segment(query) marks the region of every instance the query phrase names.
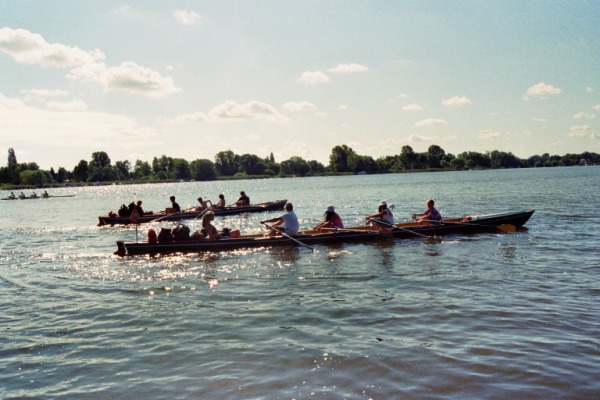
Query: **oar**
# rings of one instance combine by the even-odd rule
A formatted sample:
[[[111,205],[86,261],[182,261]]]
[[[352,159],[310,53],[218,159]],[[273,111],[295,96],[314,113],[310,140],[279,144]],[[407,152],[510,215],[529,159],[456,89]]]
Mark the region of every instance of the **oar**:
[[[398,226],[387,222],[386,221],[378,220],[378,222],[386,225],[393,229],[398,229],[420,236],[430,239],[441,241],[441,240],[432,236],[427,235],[417,232],[404,228]]]
[[[489,228],[495,228],[501,231],[506,232],[517,232],[517,227],[511,224],[491,225],[478,224],[475,222],[460,222],[444,221],[440,223],[448,224],[466,225],[473,226],[477,226]],[[425,220],[421,220],[425,222],[439,223],[441,221]]]
[[[289,235],[282,231],[276,228],[275,227],[265,223],[263,223],[266,227],[288,238],[301,245],[310,249],[314,252],[317,250],[315,248],[305,244]]]

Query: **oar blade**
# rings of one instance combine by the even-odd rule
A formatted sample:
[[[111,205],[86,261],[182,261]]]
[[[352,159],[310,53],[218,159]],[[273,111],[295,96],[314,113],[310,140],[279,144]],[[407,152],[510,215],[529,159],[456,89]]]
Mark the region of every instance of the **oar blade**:
[[[509,224],[502,224],[496,227],[498,229],[504,232],[515,232],[517,231],[517,227],[515,225]]]

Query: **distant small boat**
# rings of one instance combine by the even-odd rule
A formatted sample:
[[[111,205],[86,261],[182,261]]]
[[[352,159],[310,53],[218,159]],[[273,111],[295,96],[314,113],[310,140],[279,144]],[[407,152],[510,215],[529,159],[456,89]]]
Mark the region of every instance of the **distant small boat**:
[[[278,200],[276,201],[262,203],[246,206],[228,206],[222,209],[216,209],[212,210],[216,216],[232,215],[237,214],[262,212],[282,210],[288,200]],[[172,213],[160,212],[145,215],[136,219],[137,224],[153,222],[157,220],[166,221],[174,221],[199,218],[203,214],[205,210],[184,210],[184,211]],[[111,225],[109,226],[120,225],[127,225],[133,223],[129,217],[109,216],[99,216],[99,221],[98,226]]]
[[[11,197],[1,198],[0,200],[33,200],[40,199],[57,198],[61,198],[74,197],[77,195],[50,195],[48,196],[40,196],[30,197],[32,196],[24,197],[18,197],[18,196],[13,198]]]

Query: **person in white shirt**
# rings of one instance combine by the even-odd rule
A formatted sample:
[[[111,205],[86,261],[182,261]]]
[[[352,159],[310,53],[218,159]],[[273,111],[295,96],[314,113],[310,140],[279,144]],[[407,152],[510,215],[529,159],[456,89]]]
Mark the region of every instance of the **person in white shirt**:
[[[273,236],[277,235],[279,231],[283,232],[288,235],[294,235],[298,233],[299,229],[299,222],[297,217],[293,209],[292,203],[286,203],[285,207],[286,213],[278,217],[277,217],[259,222],[262,224],[274,222],[272,227],[276,229],[271,229],[265,236]]]

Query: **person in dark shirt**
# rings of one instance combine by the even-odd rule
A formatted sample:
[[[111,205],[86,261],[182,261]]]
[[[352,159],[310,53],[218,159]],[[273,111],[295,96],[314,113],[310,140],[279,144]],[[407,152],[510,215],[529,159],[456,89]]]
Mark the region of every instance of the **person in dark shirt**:
[[[246,195],[244,191],[242,191],[241,190],[239,199],[235,202],[236,206],[249,206],[250,204],[250,198]]]
[[[179,205],[176,201],[176,200],[175,196],[171,196],[170,199],[171,203],[172,201],[172,206],[173,212],[180,212],[181,210],[180,206]]]

